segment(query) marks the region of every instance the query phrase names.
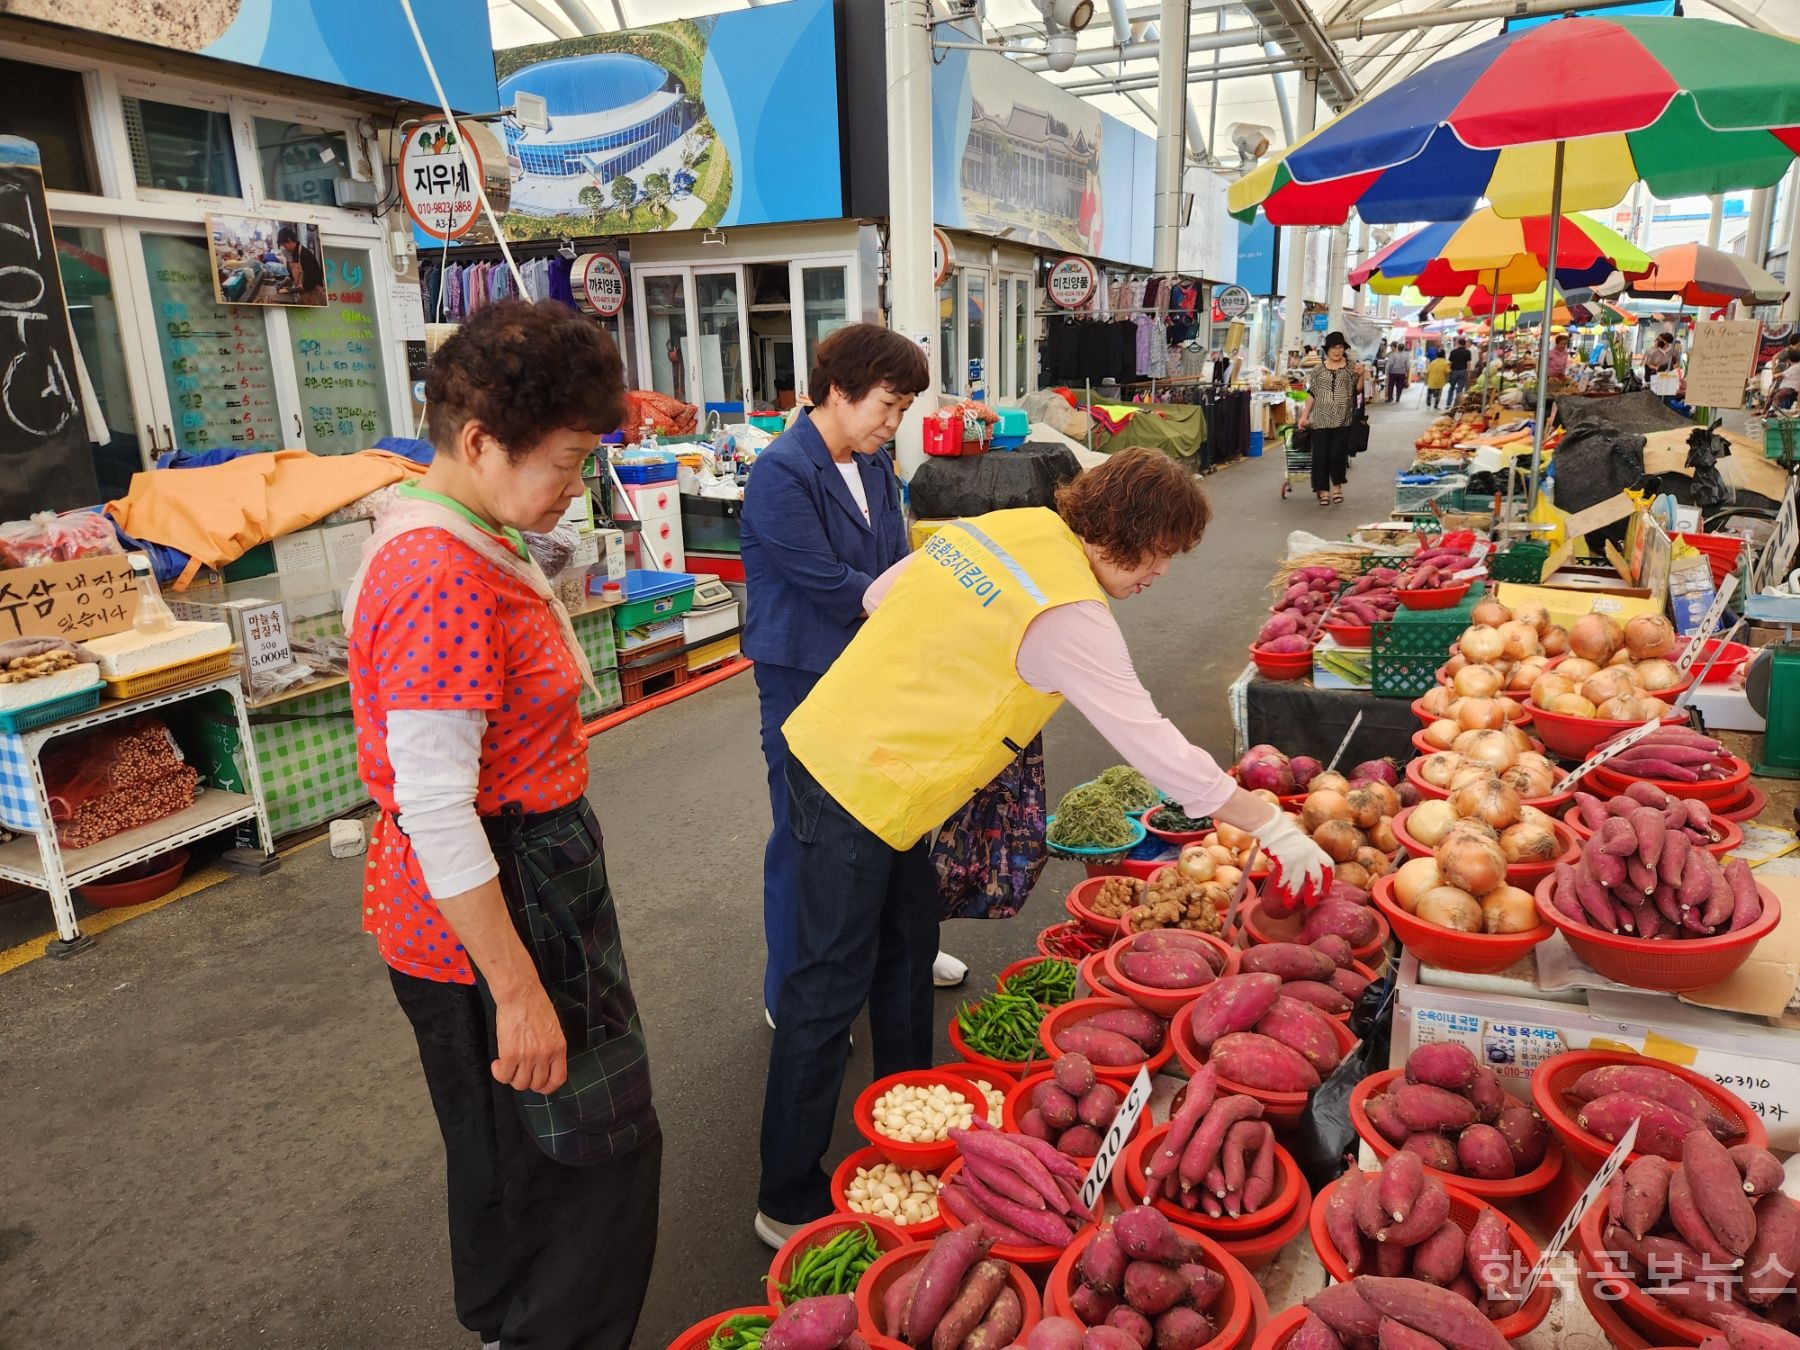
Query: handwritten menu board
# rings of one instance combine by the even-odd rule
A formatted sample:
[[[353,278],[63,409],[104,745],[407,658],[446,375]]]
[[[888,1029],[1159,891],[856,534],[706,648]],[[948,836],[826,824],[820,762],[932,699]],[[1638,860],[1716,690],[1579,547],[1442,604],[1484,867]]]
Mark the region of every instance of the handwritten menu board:
[[[136,583],[127,555],[108,555],[92,558],[0,572],[0,642],[21,637],[52,637],[74,640],[120,632],[131,627],[138,603]]]
[[[220,304],[214,297],[208,250],[202,241],[146,234],[143,243],[164,374],[177,423],[172,432],[177,449],[242,448],[273,451],[281,446],[281,429],[264,316],[253,308]]]
[[[1702,320],[1696,322],[1686,370],[1686,400],[1690,405],[1724,409],[1741,408],[1747,382],[1753,370],[1761,331],[1760,322],[1753,320]]]
[[[329,303],[325,307],[288,310],[287,316],[301,398],[306,448],[316,454],[354,453],[371,447],[390,430],[375,299],[369,285],[367,253],[327,248],[323,258]]]

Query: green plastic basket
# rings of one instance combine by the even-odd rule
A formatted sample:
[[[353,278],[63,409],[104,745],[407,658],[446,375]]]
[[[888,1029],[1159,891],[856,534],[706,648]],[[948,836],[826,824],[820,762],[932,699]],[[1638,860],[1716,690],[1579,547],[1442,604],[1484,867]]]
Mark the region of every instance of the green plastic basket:
[[[1549,554],[1549,545],[1536,541],[1522,541],[1489,559],[1489,574],[1496,581],[1534,585],[1540,584]]]
[[[1450,609],[1429,611],[1398,610],[1393,621],[1371,625],[1372,691],[1378,697],[1415,699],[1429,691],[1436,683],[1436,671],[1446,662],[1450,646],[1472,622],[1472,613],[1482,594],[1482,588],[1475,586],[1460,604]]]
[[[1800,418],[1793,418],[1770,416],[1763,419],[1763,441],[1765,458],[1790,466],[1800,462]]]

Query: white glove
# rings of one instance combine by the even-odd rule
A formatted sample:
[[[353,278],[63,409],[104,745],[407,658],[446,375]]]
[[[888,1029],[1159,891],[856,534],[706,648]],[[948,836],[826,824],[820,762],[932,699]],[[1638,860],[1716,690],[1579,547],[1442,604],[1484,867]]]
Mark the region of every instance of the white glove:
[[[1332,878],[1332,860],[1300,827],[1296,819],[1277,808],[1271,808],[1272,819],[1260,826],[1249,827],[1272,860],[1274,879],[1282,888],[1305,904],[1314,904],[1323,899],[1330,889]]]

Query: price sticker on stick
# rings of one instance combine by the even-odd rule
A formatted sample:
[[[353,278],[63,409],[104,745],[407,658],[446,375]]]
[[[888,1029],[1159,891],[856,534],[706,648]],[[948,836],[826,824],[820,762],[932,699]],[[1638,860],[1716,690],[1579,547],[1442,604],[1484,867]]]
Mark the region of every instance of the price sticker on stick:
[[[1721,622],[1727,606],[1737,586],[1737,576],[1728,575],[1676,663],[1677,670],[1684,676],[1690,671]]]
[[[1584,1216],[1602,1194],[1629,1157],[1639,1129],[1639,1121],[1633,1120],[1624,1135],[1588,1185],[1555,1233],[1542,1249],[1542,1254],[1521,1285],[1517,1300],[1521,1306],[1528,1301],[1541,1283],[1550,1263],[1564,1247]]]
[[[1120,1105],[1102,1141],[1094,1162],[1079,1191],[1079,1196],[1084,1206],[1091,1211],[1103,1192],[1112,1170],[1127,1141],[1131,1136],[1139,1116],[1148,1106],[1153,1092],[1147,1065],[1142,1067]]]
[[[1568,791],[1591,771],[1647,737],[1663,725],[1663,719],[1659,716],[1624,734],[1602,750],[1595,753],[1574,769],[1552,788],[1552,795]]]

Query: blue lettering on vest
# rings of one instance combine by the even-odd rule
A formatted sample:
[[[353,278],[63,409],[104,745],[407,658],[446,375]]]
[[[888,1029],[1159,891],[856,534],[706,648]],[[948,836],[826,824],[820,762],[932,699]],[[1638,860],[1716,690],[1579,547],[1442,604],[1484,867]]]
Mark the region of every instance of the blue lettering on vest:
[[[989,578],[983,566],[973,558],[967,555],[940,532],[929,540],[922,551],[941,566],[949,570],[956,581],[983,599],[983,608],[988,607],[1002,592],[1002,588]]]

